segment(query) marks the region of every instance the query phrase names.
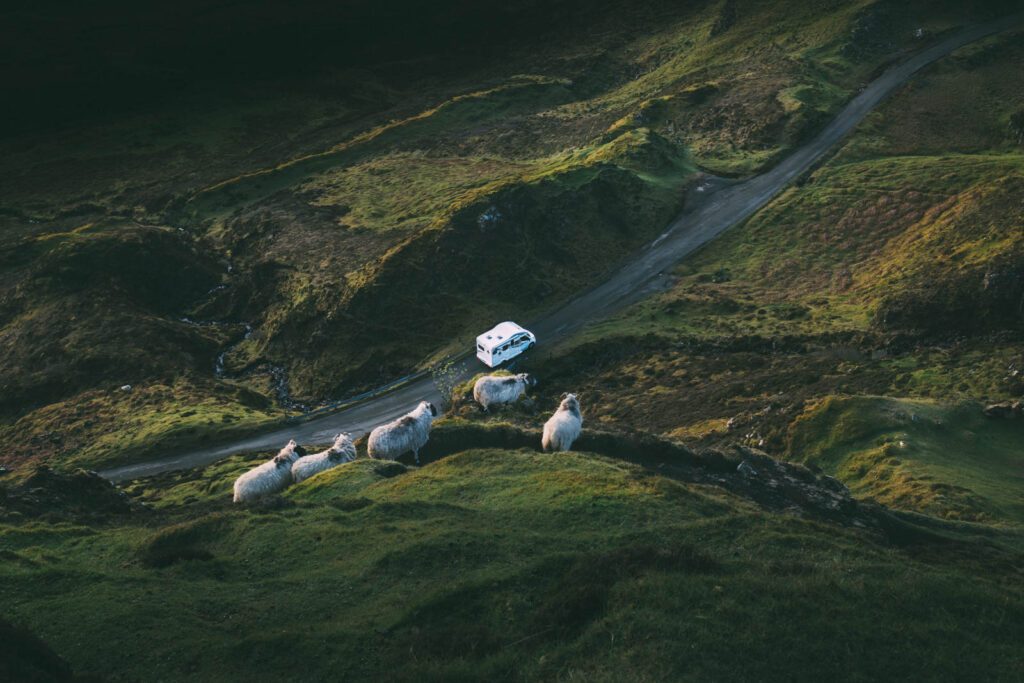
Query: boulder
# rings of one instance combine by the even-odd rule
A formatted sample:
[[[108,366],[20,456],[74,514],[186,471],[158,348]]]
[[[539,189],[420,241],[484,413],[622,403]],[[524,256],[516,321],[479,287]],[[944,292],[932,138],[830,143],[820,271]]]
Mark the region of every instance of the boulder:
[[[36,517],[40,515],[81,520],[103,518],[108,516],[129,514],[142,509],[124,491],[94,472],[80,470],[70,473],[57,472],[44,465],[39,467],[21,484],[7,489],[5,497],[0,502],[0,512],[9,513],[16,512],[24,516]]]
[[[758,476],[758,472],[747,460],[742,461],[737,468],[737,472],[746,477],[754,477]]]
[[[987,417],[994,418],[1011,418],[1020,415],[1022,411],[1022,401],[1005,401],[988,405],[984,409],[984,413]]]

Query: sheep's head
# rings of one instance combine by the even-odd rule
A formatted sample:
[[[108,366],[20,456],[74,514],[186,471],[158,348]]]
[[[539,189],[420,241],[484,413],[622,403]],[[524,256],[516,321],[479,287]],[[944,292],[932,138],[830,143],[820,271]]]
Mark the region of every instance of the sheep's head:
[[[527,373],[521,373],[515,376],[517,380],[522,383],[526,386],[532,387],[536,386],[537,382],[536,379]]]
[[[351,434],[345,432],[338,435],[329,451],[327,457],[332,461],[340,460],[345,454],[345,452],[352,444]]]
[[[560,410],[572,411],[579,413],[580,407],[578,399],[576,395],[571,393],[566,393],[562,395],[562,400],[560,404]]]
[[[431,415],[435,417],[438,415],[438,411],[435,405],[432,402],[424,401],[421,404],[421,406],[425,406],[430,411]]]
[[[286,446],[282,448],[275,460],[276,463],[278,457],[288,458],[305,456],[307,451],[294,440],[290,440]]]
[[[339,435],[339,437],[331,448],[327,451],[326,456],[329,461],[334,462],[341,460],[347,456],[352,445],[348,435]]]

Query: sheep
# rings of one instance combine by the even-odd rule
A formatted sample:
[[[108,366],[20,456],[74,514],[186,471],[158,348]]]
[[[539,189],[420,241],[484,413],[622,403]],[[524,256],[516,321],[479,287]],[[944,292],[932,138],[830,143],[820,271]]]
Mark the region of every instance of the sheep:
[[[487,375],[476,380],[473,389],[473,399],[481,405],[483,411],[488,411],[490,406],[514,403],[523,395],[528,387],[535,386],[537,381],[524,372],[513,376]]]
[[[389,423],[376,427],[370,434],[367,447],[368,455],[372,458],[395,460],[404,453],[412,451],[417,465],[419,464],[418,452],[428,440],[433,418],[438,414],[435,406],[427,401],[421,401],[417,407],[407,414]]]
[[[333,445],[327,450],[300,458],[292,464],[291,470],[294,483],[299,483],[319,473],[355,459],[356,455],[356,448],[349,433],[341,433],[336,438]]]
[[[291,468],[293,463],[301,457],[306,455],[306,451],[292,439],[288,444],[272,459],[238,477],[234,484],[234,503],[250,502],[263,496],[284,491],[293,481]]]
[[[542,447],[544,451],[566,451],[570,449],[574,441],[579,437],[582,430],[582,418],[579,403],[575,394],[564,394],[559,407],[544,425],[542,441]]]

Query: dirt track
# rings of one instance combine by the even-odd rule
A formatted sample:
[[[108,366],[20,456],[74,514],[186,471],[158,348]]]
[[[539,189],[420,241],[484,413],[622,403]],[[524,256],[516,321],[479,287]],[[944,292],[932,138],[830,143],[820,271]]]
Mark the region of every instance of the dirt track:
[[[818,136],[770,171],[735,184],[714,180],[658,238],[642,250],[611,278],[544,317],[528,324],[543,345],[567,336],[588,323],[599,320],[660,289],[659,275],[691,252],[753,214],[820,159],[890,93],[920,69],[963,46],[983,38],[1024,24],[1024,15],[1017,15],[986,24],[968,28],[890,68],[861,91]],[[236,453],[278,448],[291,437],[303,443],[327,443],[339,430],[359,435],[410,410],[419,400],[443,401],[432,377],[424,376],[353,406],[222,445],[99,472],[114,482],[204,465]],[[462,380],[485,368],[473,357],[458,361],[448,377]]]

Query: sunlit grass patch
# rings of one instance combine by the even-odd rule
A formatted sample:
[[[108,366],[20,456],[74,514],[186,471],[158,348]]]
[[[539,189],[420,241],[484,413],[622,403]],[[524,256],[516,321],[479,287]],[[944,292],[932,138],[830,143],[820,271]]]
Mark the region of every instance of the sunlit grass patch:
[[[830,397],[813,406],[795,420],[790,429],[787,452],[790,457],[818,465],[847,482],[855,493],[893,506],[949,518],[996,523],[1024,523],[1024,510],[1019,495],[1024,479],[1020,474],[1024,453],[1020,446],[1024,437],[1024,421],[986,418],[977,404],[950,406],[935,402],[866,397]]]

